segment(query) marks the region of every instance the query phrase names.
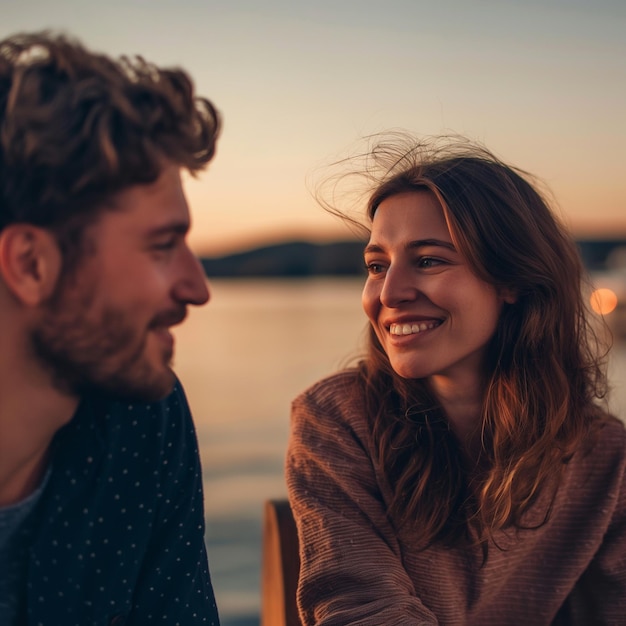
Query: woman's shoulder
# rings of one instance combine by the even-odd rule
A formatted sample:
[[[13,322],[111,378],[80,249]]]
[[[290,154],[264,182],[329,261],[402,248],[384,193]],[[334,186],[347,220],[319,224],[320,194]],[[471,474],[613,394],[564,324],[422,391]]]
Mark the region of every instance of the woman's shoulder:
[[[292,421],[297,422],[315,422],[315,428],[324,428],[323,424],[327,423],[335,428],[342,423],[350,429],[360,430],[366,427],[366,421],[363,400],[363,388],[359,372],[355,367],[337,372],[318,381],[298,395],[292,403]]]
[[[579,452],[574,455],[569,464],[572,472],[572,476],[576,476],[588,486],[596,482],[600,485],[615,481],[622,482],[626,469],[626,428],[622,421],[606,413],[595,420],[594,428],[589,432]]]
[[[612,415],[604,414],[598,421],[597,436],[593,441],[593,449],[595,453],[604,452],[626,459],[626,426],[623,421]]]
[[[613,417],[606,415],[598,418],[595,430],[589,434],[585,446],[570,460],[560,498],[563,510],[568,511],[576,510],[584,512],[593,509],[602,509],[608,519],[614,510],[623,510],[626,505],[626,429],[624,423]]]
[[[293,401],[294,404],[311,403],[321,406],[338,406],[344,404],[351,404],[361,396],[361,380],[359,372],[357,368],[350,368],[334,373],[319,380],[300,393]]]

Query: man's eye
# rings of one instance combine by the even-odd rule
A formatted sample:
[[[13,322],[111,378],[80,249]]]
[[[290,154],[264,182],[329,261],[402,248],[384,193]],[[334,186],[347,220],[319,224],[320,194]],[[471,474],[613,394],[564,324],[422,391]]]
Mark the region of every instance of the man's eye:
[[[173,238],[161,241],[154,243],[152,247],[155,251],[165,251],[170,250],[174,248],[176,244],[176,239]]]

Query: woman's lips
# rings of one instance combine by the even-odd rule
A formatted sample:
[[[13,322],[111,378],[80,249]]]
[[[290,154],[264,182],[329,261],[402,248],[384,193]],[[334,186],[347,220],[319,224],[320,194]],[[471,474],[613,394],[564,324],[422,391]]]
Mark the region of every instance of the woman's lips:
[[[443,322],[440,320],[429,320],[427,321],[396,323],[392,323],[389,327],[389,333],[394,336],[399,336],[414,335],[438,327]]]

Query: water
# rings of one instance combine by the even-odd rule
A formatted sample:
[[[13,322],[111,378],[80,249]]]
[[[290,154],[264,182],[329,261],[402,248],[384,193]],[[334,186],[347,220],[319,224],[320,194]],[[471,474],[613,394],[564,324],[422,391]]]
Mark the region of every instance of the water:
[[[224,626],[250,626],[259,622],[262,510],[265,499],[286,496],[283,474],[283,462],[288,433],[290,401],[301,391],[321,377],[338,369],[358,356],[363,343],[366,320],[360,306],[361,281],[357,279],[319,279],[306,281],[256,280],[212,281],[212,301],[205,307],[193,311],[187,321],[177,331],[177,356],[176,369],[184,384],[197,427],[204,472],[207,543],[214,586]],[[626,345],[614,348],[610,372],[615,388],[611,409],[626,417]]]

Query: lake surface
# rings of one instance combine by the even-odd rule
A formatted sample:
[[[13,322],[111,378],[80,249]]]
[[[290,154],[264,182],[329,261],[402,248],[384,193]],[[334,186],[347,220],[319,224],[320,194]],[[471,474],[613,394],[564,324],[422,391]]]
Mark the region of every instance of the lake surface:
[[[208,549],[212,576],[223,626],[257,625],[260,604],[261,528],[263,504],[266,499],[286,496],[283,474],[283,462],[288,433],[290,402],[296,395],[318,379],[344,366],[360,355],[365,335],[366,319],[360,307],[361,279],[315,279],[304,281],[258,280],[211,281],[212,299],[206,307],[193,310],[188,319],[176,332],[177,342],[175,368],[185,387],[197,427],[203,465]],[[614,387],[610,408],[624,419],[626,415],[626,348],[622,343],[613,349],[610,374]]]

